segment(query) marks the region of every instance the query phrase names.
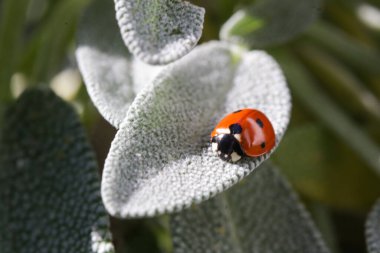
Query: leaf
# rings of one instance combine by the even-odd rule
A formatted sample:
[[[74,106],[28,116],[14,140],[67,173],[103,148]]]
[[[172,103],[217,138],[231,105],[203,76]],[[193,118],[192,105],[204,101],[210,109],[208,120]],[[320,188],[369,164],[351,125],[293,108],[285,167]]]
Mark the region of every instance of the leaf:
[[[116,127],[121,123],[125,116],[130,104],[133,100],[134,96],[133,86],[130,74],[131,70],[130,55],[123,44],[118,30],[116,22],[113,17],[112,1],[95,1],[85,13],[79,28],[78,41],[76,52],[77,61],[89,94],[93,102],[103,117]]]
[[[165,67],[166,66],[154,65],[150,65],[143,62],[136,58],[132,58],[132,74],[131,74],[133,81],[133,86],[135,94],[137,94],[148,84],[152,82],[155,78]]]
[[[138,58],[147,63],[152,64],[165,64],[177,60],[189,52],[196,44],[200,38],[203,26],[204,13],[204,9],[181,0],[160,0],[152,1],[130,0],[115,0],[116,16],[124,42],[132,53]]]
[[[251,172],[271,154],[264,155],[254,159],[244,159],[237,163],[224,162],[212,152],[209,144],[210,134],[217,121],[226,114],[241,108],[249,107],[261,110],[268,116],[274,126],[277,145],[281,139],[289,120],[289,113],[291,105],[289,92],[280,68],[272,58],[262,51],[257,51],[236,55],[224,43],[212,42],[196,48],[190,54],[163,70],[153,82],[140,92],[132,104],[125,119],[116,135],[105,163],[102,185],[102,198],[109,213],[114,216],[123,217],[141,217],[175,211],[207,199],[228,188]],[[237,57],[241,57],[240,61],[237,65]]]
[[[378,200],[374,206],[367,219],[366,224],[366,234],[367,248],[369,253],[379,253],[380,251],[380,200]]]
[[[249,7],[236,12],[223,26],[220,33],[220,39],[237,43],[243,43],[256,48],[261,47],[265,47],[281,43],[291,39],[306,29],[317,17],[321,4],[321,0],[284,0],[280,1],[276,0],[259,0]]]
[[[267,162],[240,183],[224,193],[208,201],[177,214],[171,215],[171,223],[174,253],[185,252],[189,253],[196,252],[216,252],[257,253],[268,252],[316,253],[329,252],[319,233],[295,193],[273,165]]]
[[[6,114],[0,148],[0,245],[3,252],[114,252],[107,229],[107,216],[101,202],[99,191],[99,179],[96,174],[97,168],[95,158],[86,139],[85,133],[73,109],[56,96],[51,91],[43,90],[27,90]]]
[[[94,1],[83,17],[79,28],[77,49],[76,54],[77,61],[89,94],[94,104],[104,118],[117,128],[125,117],[129,107],[134,98],[136,93],[147,83],[152,79],[161,68],[147,65],[140,62],[132,58],[122,41],[118,27],[114,17],[114,7],[111,1]]]

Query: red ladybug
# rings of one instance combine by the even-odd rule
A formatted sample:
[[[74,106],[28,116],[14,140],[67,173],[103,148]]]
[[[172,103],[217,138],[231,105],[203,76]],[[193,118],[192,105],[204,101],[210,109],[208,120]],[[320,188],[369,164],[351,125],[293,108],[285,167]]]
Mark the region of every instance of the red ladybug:
[[[220,158],[227,161],[237,162],[242,156],[256,157],[268,153],[275,145],[275,133],[271,123],[264,113],[258,110],[246,108],[244,109],[238,110],[228,115],[221,120],[214,129],[211,134],[212,149],[217,152]]]

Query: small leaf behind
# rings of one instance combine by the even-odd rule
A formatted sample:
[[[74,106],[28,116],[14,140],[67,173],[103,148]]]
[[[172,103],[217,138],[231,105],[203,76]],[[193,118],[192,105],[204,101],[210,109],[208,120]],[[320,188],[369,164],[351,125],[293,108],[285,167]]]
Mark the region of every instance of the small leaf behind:
[[[239,43],[243,43],[256,48],[265,47],[284,42],[292,38],[304,30],[315,20],[318,15],[321,4],[321,0],[262,0],[258,0],[251,6],[237,12],[225,23],[221,30],[220,35],[221,39]]]
[[[96,173],[97,169],[95,158],[86,139],[84,131],[73,109],[56,96],[51,91],[27,90],[10,109],[6,114],[0,148],[0,246],[4,253],[40,252],[113,252],[113,247],[109,239],[109,233],[107,229],[107,217],[99,195],[99,179]]]
[[[130,0],[115,0],[116,15],[125,44],[134,55],[143,61],[150,64],[165,64],[176,60],[189,52],[196,44],[200,38],[203,26],[204,13],[204,9],[181,0],[158,0],[152,1]]]
[[[122,41],[114,15],[113,5],[111,1],[101,1],[95,1],[85,13],[80,24],[78,36],[78,43],[76,51],[76,55],[77,61],[89,94],[94,104],[105,119],[117,128],[125,116],[130,104],[133,100],[135,96],[131,76],[131,56]]]
[[[234,252],[239,253],[285,252],[300,253],[322,253],[329,252],[318,231],[291,188],[274,166],[266,162],[251,175],[225,193],[199,205],[171,216],[171,224],[174,248],[175,253],[215,252],[224,253]]]
[[[94,2],[86,11],[81,21],[78,34],[78,42],[76,52],[76,58],[88,92],[92,101],[104,118],[114,126],[118,128],[125,117],[129,107],[136,95],[145,85],[149,83],[162,67],[145,64],[131,56],[123,42],[114,15],[114,6],[110,0],[100,0]]]

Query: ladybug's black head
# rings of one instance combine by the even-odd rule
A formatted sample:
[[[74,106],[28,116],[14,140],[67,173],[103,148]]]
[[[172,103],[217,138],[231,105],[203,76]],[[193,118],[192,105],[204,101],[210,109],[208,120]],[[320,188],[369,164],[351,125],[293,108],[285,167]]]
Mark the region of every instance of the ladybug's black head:
[[[227,129],[226,133],[222,133],[215,136],[211,139],[212,147],[212,148],[218,155],[222,160],[235,162],[239,160],[244,154],[241,147],[240,142],[240,138],[241,128],[238,124],[233,124]],[[238,129],[236,129],[237,127],[238,125]]]

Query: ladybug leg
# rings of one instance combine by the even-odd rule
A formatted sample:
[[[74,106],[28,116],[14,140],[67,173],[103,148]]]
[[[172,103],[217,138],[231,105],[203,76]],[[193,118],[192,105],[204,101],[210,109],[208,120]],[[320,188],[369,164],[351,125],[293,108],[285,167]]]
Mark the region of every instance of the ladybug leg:
[[[218,151],[218,147],[219,143],[217,136],[213,136],[215,137],[212,137],[211,142],[212,149],[215,153],[216,152]]]
[[[235,142],[233,147],[233,151],[235,151],[231,153],[231,158],[232,162],[235,162],[239,160],[245,155],[241,147],[240,142]]]

